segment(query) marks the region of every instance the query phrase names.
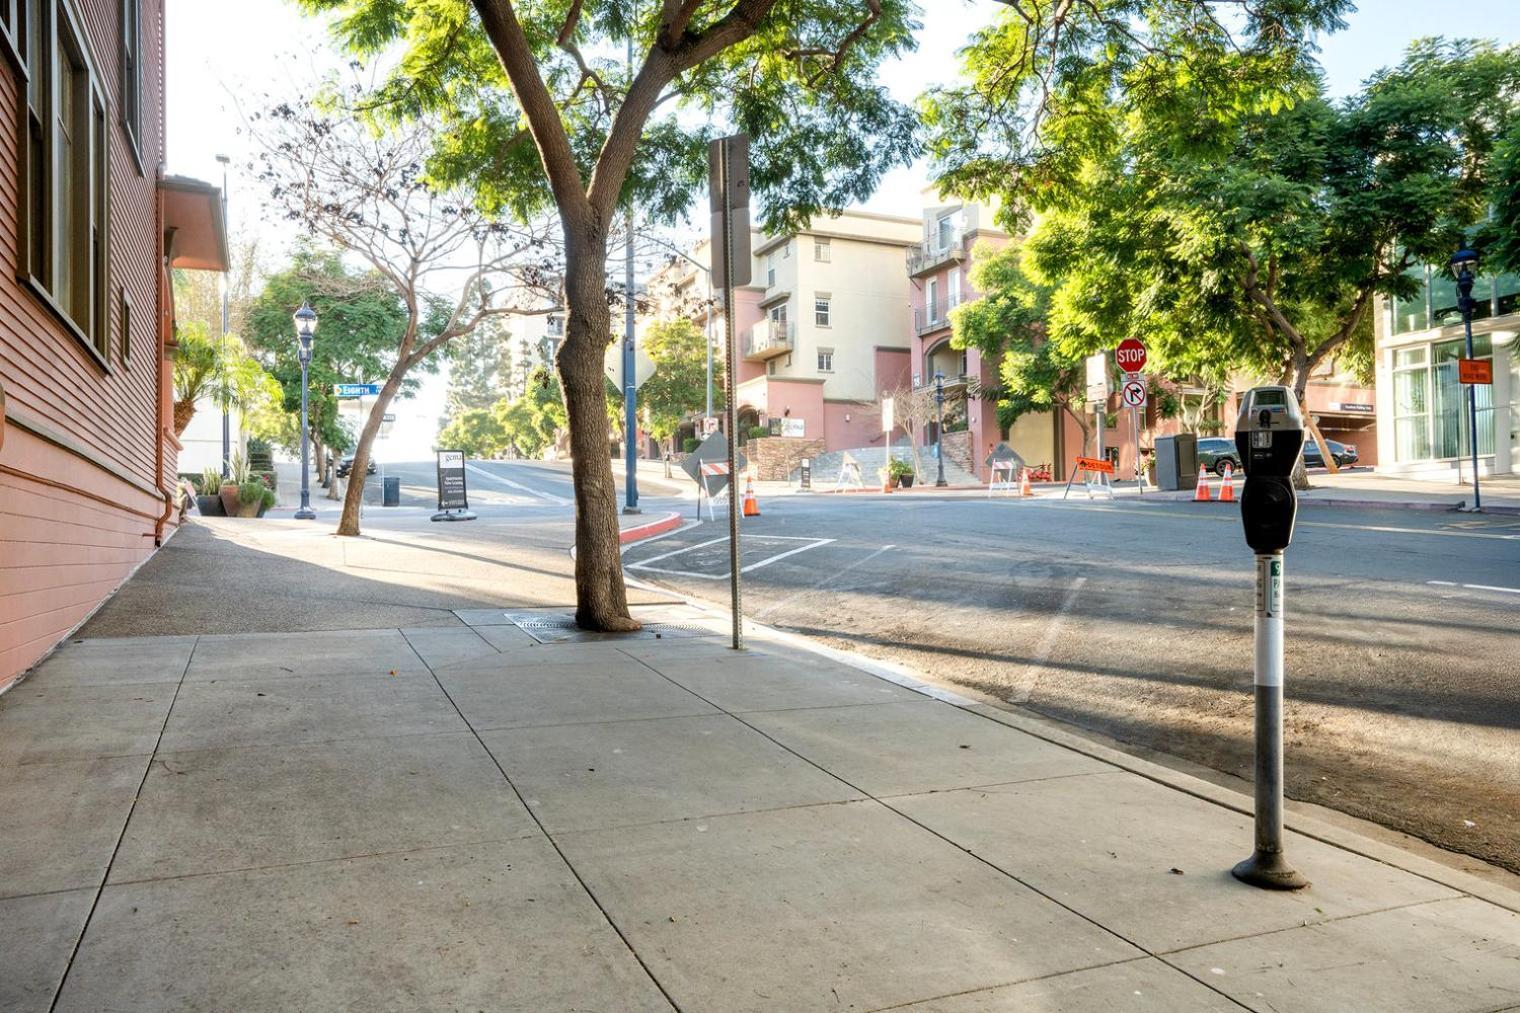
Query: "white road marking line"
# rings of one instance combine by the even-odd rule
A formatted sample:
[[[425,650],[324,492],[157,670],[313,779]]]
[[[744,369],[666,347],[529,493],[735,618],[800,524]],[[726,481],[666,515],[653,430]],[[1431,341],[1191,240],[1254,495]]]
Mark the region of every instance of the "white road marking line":
[[[884,553],[897,547],[889,543],[874,551],[851,564],[840,569],[808,589],[782,599],[754,617],[757,621],[762,620],[784,606],[792,604],[801,599],[809,596],[829,585],[838,577],[874,559]]]
[[[1087,581],[1088,577],[1078,577],[1073,580],[1057,612],[1046,625],[1045,631],[1034,647],[1024,669],[1031,675],[1030,681],[1009,701],[1015,703],[1028,702],[1053,649],[1064,630],[1065,622],[1073,608],[1081,590]]]
[[[466,469],[491,480],[526,493],[537,498],[559,505],[571,505],[573,500],[547,493],[509,479],[472,464],[466,463]]]
[[[628,564],[626,568],[714,581],[729,579],[730,575],[727,571],[718,575],[657,567],[650,564],[688,552],[727,541],[727,535],[690,546],[664,553],[636,563]],[[797,536],[751,535],[751,539],[802,541],[809,543],[739,568],[741,574],[750,572],[801,552],[834,542],[833,538],[815,539]]]
[[[1449,581],[1429,580],[1425,583],[1429,585],[1445,587],[1460,587],[1466,589],[1480,590],[1514,594],[1520,594],[1520,588],[1460,583]]]
[[[1205,514],[1201,512],[1186,512],[1156,507],[1130,508],[1105,504],[1089,504],[1084,501],[1064,504],[1058,501],[1047,502],[1020,503],[1017,499],[1004,499],[987,501],[993,503],[1012,504],[1014,508],[1031,507],[1049,509],[1070,509],[1074,507],[1101,512],[1190,518],[1196,520],[1240,523],[1236,514]],[[1520,536],[1469,531],[1426,529],[1316,521],[1298,519],[1297,526],[1399,534],[1431,535],[1496,540],[1520,540]],[[1313,501],[1301,501],[1300,505],[1313,505]]]

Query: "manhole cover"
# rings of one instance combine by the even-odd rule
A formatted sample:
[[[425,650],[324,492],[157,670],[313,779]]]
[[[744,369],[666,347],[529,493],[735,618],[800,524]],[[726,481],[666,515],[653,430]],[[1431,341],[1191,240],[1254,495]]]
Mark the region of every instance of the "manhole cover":
[[[504,613],[505,619],[542,643],[590,642],[604,640],[631,640],[674,639],[717,635],[711,630],[696,624],[645,622],[641,630],[631,633],[606,633],[587,631],[578,628],[572,615],[537,613]]]

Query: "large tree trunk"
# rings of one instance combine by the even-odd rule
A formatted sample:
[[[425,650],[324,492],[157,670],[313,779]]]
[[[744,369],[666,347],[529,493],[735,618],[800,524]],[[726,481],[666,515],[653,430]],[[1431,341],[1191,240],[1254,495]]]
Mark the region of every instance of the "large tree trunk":
[[[336,534],[342,536],[357,536],[360,532],[360,510],[372,444],[382,423],[385,412],[400,387],[406,370],[399,361],[383,386],[368,416],[355,448],[353,463],[349,473],[346,493]]]
[[[1305,440],[1312,439],[1317,445],[1328,472],[1334,475],[1339,470],[1325,438],[1313,420],[1305,401],[1308,372],[1307,367],[1294,378],[1294,393],[1305,421]],[[1312,488],[1304,459],[1301,453],[1294,465],[1291,475],[1292,485],[1295,490],[1306,491]]]
[[[581,628],[596,631],[632,631],[641,627],[629,613],[622,569],[616,491],[608,449],[610,432],[606,406],[604,355],[610,339],[610,313],[604,287],[606,245],[604,237],[574,236],[566,223],[567,266],[566,291],[568,312],[565,340],[556,358],[568,417],[575,503],[575,570],[577,601],[576,622]]]

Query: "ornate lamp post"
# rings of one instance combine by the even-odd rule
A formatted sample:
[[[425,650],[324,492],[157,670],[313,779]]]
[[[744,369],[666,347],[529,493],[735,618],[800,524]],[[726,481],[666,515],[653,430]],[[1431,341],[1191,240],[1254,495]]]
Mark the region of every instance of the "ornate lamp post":
[[[312,354],[313,340],[317,322],[317,315],[306,300],[293,316],[298,342],[298,358],[301,369],[301,502],[294,518],[313,520],[317,515],[310,505],[309,496],[310,463],[309,456],[308,399],[308,369]]]
[[[945,399],[943,386],[944,374],[940,371],[936,371],[935,376],[936,430],[936,448],[937,470],[936,487],[946,487],[948,483],[945,476],[943,453],[943,404]]]
[[[1466,347],[1466,358],[1470,360],[1474,357],[1472,322],[1475,303],[1472,297],[1478,255],[1470,249],[1464,247],[1451,257],[1450,266],[1455,276],[1459,295],[1459,308],[1465,325]],[[1476,384],[1467,384],[1470,430],[1470,448],[1474,493],[1473,512],[1482,512],[1478,464],[1478,440],[1476,402]]]

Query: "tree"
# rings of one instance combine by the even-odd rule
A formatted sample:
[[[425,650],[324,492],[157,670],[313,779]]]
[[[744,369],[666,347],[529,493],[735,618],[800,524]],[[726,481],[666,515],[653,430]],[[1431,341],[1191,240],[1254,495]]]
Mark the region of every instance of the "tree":
[[[394,352],[407,322],[400,302],[374,273],[349,268],[336,251],[305,246],[298,248],[287,266],[267,277],[261,290],[249,303],[244,325],[248,343],[282,387],[284,411],[299,413],[302,375],[296,352],[296,339],[291,314],[307,300],[320,317],[308,372],[308,433],[318,448],[318,472],[321,477],[325,466],[325,448],[340,453],[352,445],[352,434],[340,420],[334,384],[366,381],[387,374],[394,366]],[[413,385],[405,385],[401,392],[409,393]]]
[[[1085,410],[1085,355],[1051,339],[1044,328],[1052,289],[1031,280],[1023,269],[1023,254],[1017,244],[995,249],[981,243],[975,250],[969,281],[984,296],[958,306],[951,314],[953,348],[977,348],[984,357],[998,363],[998,385],[982,395],[996,402],[1000,427],[1009,428],[1023,415],[1061,410],[1082,430],[1084,447],[1094,429]]]
[[[507,444],[506,431],[497,413],[489,408],[469,408],[460,413],[439,433],[438,443],[441,448],[461,450],[470,457],[481,458],[495,457]]]
[[[494,410],[508,443],[521,457],[538,458],[545,449],[553,445],[557,434],[567,425],[567,415],[559,385],[547,368],[540,367],[528,375],[522,395],[511,401],[500,401]]]
[[[575,471],[577,623],[588,630],[632,630],[620,559],[616,496],[610,464],[602,363],[612,332],[604,278],[613,226],[637,205],[647,218],[670,218],[687,210],[705,178],[705,149],[712,123],[725,121],[753,136],[752,186],[764,199],[766,226],[781,231],[871,194],[884,171],[917,155],[916,122],[874,79],[881,60],[912,47],[913,5],[907,0],[661,0],[636,6],[607,0],[475,0],[465,3],[400,4],[390,0],[301,0],[307,10],[341,12],[333,28],[343,47],[362,57],[384,57],[395,69],[369,106],[378,117],[398,120],[437,112],[451,127],[429,166],[441,179],[469,181],[480,198],[526,219],[550,207],[558,213],[564,243],[567,329],[556,363],[565,393]],[[612,56],[628,38],[640,56],[627,70]]]
[[[670,442],[681,425],[693,415],[705,410],[706,386],[706,335],[686,317],[655,322],[646,331],[643,340],[644,348],[654,366],[654,373],[638,389],[638,405],[644,410],[648,432],[671,449]],[[714,405],[721,408],[721,390]]]
[[[514,395],[516,365],[513,358],[512,334],[500,319],[485,322],[473,332],[448,345],[449,383],[445,406],[446,417],[451,420],[472,409],[487,409],[502,397]]]
[[[353,468],[336,534],[358,535],[363,489],[372,445],[387,409],[414,369],[436,367],[432,357],[451,341],[470,333],[488,319],[511,313],[549,312],[558,275],[544,272],[546,241],[534,230],[510,227],[485,215],[461,190],[443,185],[423,169],[426,158],[440,142],[432,120],[417,120],[404,130],[380,135],[358,120],[354,88],[334,85],[304,104],[277,103],[253,119],[252,132],[260,146],[258,178],[269,187],[271,212],[364,263],[400,307],[404,324],[387,354],[391,364],[355,445]]]

